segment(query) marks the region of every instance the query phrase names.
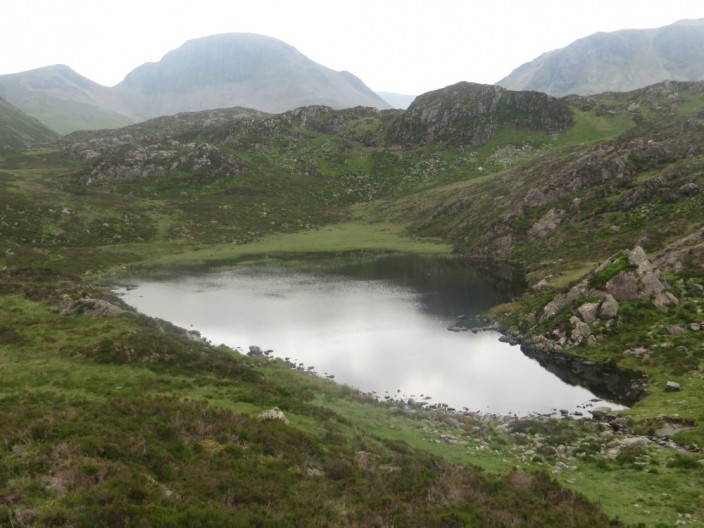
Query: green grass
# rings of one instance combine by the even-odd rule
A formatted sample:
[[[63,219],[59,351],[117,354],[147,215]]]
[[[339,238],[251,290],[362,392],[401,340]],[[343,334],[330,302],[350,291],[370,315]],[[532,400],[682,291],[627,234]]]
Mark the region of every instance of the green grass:
[[[168,256],[142,260],[139,265],[140,268],[166,268],[171,267],[226,264],[249,257],[272,256],[290,254],[343,253],[355,251],[369,251],[378,252],[391,251],[409,253],[436,254],[449,254],[451,250],[450,246],[439,241],[400,236],[401,226],[390,224],[341,223],[326,226],[310,231],[306,231],[290,234],[274,234],[265,236],[261,241],[240,245],[211,245],[199,247],[183,247],[179,253],[175,253],[173,245],[168,247]]]
[[[514,487],[501,475],[484,474],[473,466],[451,465],[426,450],[416,450],[405,442],[419,422],[394,414],[392,409],[365,401],[354,391],[290,369],[282,362],[250,358],[222,349],[211,349],[185,340],[182,333],[165,323],[130,314],[107,320],[60,314],[49,307],[65,294],[101,295],[100,291],[65,278],[33,272],[5,272],[0,301],[4,338],[0,348],[0,405],[4,418],[0,426],[3,479],[0,485],[0,521],[7,525],[56,526],[124,525],[138,522],[159,525],[233,526],[232,518],[243,524],[333,526],[372,523],[418,523],[425,526],[465,525],[500,526],[506,516],[526,527],[573,520],[576,526],[590,526],[608,521],[583,499],[559,488],[544,475],[521,477],[530,487]],[[256,421],[256,414],[275,405],[284,410],[290,425]],[[546,505],[544,493],[553,498]]]
[[[574,115],[575,125],[567,131],[560,134],[556,145],[562,147],[604,140],[614,138],[634,126],[632,116],[624,113],[620,113],[615,116],[598,116],[592,111],[585,111],[574,109]]]
[[[270,363],[192,342],[171,325],[130,314],[107,320],[58,313],[63,296],[110,298],[90,281],[108,280],[133,269],[167,270],[233,264],[251,259],[361,252],[496,255],[525,265],[531,284],[547,278],[549,286],[494,310],[510,324],[530,328],[529,314],[577,281],[604,259],[639,242],[652,254],[703,224],[704,194],[679,192],[686,182],[702,185],[701,138],[684,125],[688,115],[700,106],[700,96],[687,93],[678,108],[661,107],[660,96],[644,94],[639,112],[625,112],[634,95],[609,94],[574,106],[574,127],[558,134],[532,133],[505,126],[486,144],[473,147],[383,144],[381,135],[393,118],[366,116],[346,122],[339,136],[293,122],[260,129],[240,129],[234,120],[210,129],[197,114],[138,125],[145,134],[166,130],[179,139],[172,171],[128,182],[106,179],[85,183],[96,162],[122,164],[125,152],[109,150],[87,163],[56,149],[6,153],[0,159],[0,411],[0,524],[35,526],[130,525],[143,518],[150,525],[293,525],[305,518],[307,525],[564,526],[568,510],[580,526],[604,526],[610,523],[578,498],[553,485],[545,474],[597,502],[610,517],[654,527],[703,522],[701,455],[653,446],[610,453],[624,437],[590,421],[515,422],[427,413],[373,402],[350,389]],[[650,379],[649,396],[626,412],[634,432],[650,433],[670,418],[694,424],[674,437],[685,446],[704,445],[701,335],[670,336],[665,326],[704,320],[704,305],[684,290],[686,280],[703,281],[694,259],[685,270],[668,277],[681,304],[662,314],[644,302],[622,302],[618,321],[599,346],[572,349],[575,354],[645,371]],[[646,146],[624,157],[623,171],[603,181],[588,179],[608,164],[600,158],[562,181],[554,175],[583,155],[635,146]],[[543,238],[528,238],[528,231],[551,207],[568,211],[560,225]],[[291,425],[259,423],[255,416],[276,405],[284,411]],[[565,193],[534,206],[526,194],[532,189]],[[619,261],[592,279],[599,287],[626,265]],[[652,350],[647,361],[624,356],[624,350],[642,345]],[[194,165],[208,143],[218,148],[203,167]],[[683,384],[681,393],[666,393],[661,389],[669,379]],[[164,146],[146,137],[143,152],[159,151]],[[219,164],[229,155],[235,161],[224,171]],[[318,128],[337,114],[319,117]],[[580,189],[568,188],[584,176]],[[41,267],[74,275],[52,274]]]

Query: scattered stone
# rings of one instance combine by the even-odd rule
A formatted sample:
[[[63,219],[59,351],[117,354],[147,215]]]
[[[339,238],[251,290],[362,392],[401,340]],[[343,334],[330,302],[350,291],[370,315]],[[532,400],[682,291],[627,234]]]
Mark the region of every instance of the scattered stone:
[[[653,300],[653,304],[661,311],[667,311],[667,307],[672,304],[678,304],[679,300],[672,293],[668,291],[664,291],[656,294]]]
[[[539,289],[546,288],[549,284],[547,280],[546,279],[542,279],[532,287],[535,289]]]
[[[697,194],[700,192],[700,186],[693,182],[682,185],[679,189],[679,193],[685,196],[689,196]]]
[[[90,298],[83,298],[75,301],[67,300],[60,305],[58,309],[61,315],[81,315],[98,318],[103,317],[108,318],[117,317],[125,313],[125,310],[105,300]]]
[[[624,352],[624,355],[626,355],[637,358],[641,359],[645,358],[649,356],[649,352],[646,348],[638,347],[640,348],[629,349]]]
[[[614,418],[615,416],[611,408],[606,406],[601,406],[593,408],[589,411],[594,419],[599,420],[610,418]]]
[[[621,447],[628,448],[638,448],[647,446],[649,442],[648,442],[647,438],[640,436],[636,437],[632,437],[624,438],[621,442]]]
[[[307,476],[316,478],[323,477],[325,476],[325,472],[321,469],[318,467],[308,467],[306,470],[306,474]]]
[[[577,317],[573,315],[570,319],[573,329],[571,335],[571,339],[576,343],[580,343],[591,335],[591,329],[588,324],[587,324]]]
[[[672,335],[676,336],[677,335],[681,335],[685,333],[685,329],[682,327],[678,325],[668,325],[666,328],[669,334]]]
[[[288,425],[289,421],[285,414],[277,407],[273,408],[265,411],[263,411],[257,415],[257,420],[262,421],[278,421]]]
[[[553,231],[559,226],[565,214],[565,210],[559,209],[551,208],[529,229],[528,234],[530,238],[541,238]]]
[[[654,432],[655,437],[663,439],[669,439],[675,434],[681,431],[691,429],[692,426],[669,423],[665,423],[663,426],[656,430]]]
[[[614,431],[619,431],[626,430],[631,424],[631,418],[623,416],[618,416],[610,421],[610,425]]]
[[[666,384],[665,388],[665,392],[677,392],[681,390],[681,386],[679,383],[672,381],[668,381]]]
[[[695,331],[700,331],[702,327],[703,326],[699,323],[691,323],[689,326],[690,330]]]
[[[249,356],[260,356],[264,355],[264,353],[260,347],[254,345],[250,345],[249,348],[249,352],[246,354]]]

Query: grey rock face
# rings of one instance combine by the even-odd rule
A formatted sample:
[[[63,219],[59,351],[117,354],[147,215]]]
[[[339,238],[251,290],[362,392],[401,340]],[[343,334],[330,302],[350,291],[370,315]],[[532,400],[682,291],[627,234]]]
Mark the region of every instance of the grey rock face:
[[[598,313],[598,317],[601,319],[612,319],[616,317],[618,313],[619,309],[619,305],[612,295],[606,294],[603,299],[599,306]]]
[[[627,271],[622,271],[610,279],[606,285],[606,289],[613,298],[619,301],[635,300],[639,298],[639,294],[638,279],[635,273]]]
[[[541,238],[553,231],[559,226],[565,214],[563,209],[550,208],[529,230],[527,235],[531,238]]]
[[[577,310],[577,311],[584,322],[589,325],[593,324],[597,319],[597,314],[600,304],[598,303],[583,303]]]
[[[591,329],[588,324],[587,324],[574,315],[570,319],[573,329],[571,335],[572,341],[578,344],[584,340],[589,338],[592,334]]]

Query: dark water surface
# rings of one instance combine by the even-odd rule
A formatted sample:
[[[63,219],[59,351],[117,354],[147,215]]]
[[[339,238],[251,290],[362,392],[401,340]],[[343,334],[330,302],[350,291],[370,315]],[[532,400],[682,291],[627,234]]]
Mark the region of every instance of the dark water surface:
[[[482,324],[476,317],[492,306],[510,299],[523,285],[508,270],[496,267],[483,271],[458,259],[414,256],[357,257],[290,263],[282,262],[249,264],[230,270],[178,276],[167,280],[135,279],[133,288],[119,290],[126,302],[146,314],[162,318],[188,329],[196,329],[215,344],[222,343],[246,352],[251,344],[274,351],[274,355],[313,367],[321,375],[334,375],[337,381],[380,396],[447,404],[453,408],[500,414],[550,413],[555,409],[578,410],[596,397],[587,389],[565,383],[519,350],[499,341],[496,332],[448,331],[448,327],[472,328]]]

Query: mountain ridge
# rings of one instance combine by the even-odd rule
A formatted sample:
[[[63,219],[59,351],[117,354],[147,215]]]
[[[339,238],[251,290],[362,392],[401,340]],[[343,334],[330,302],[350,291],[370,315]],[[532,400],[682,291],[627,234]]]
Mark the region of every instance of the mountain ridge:
[[[300,106],[325,105],[335,108],[369,106],[383,109],[392,107],[350,72],[337,72],[313,61],[282,41],[269,37],[245,33],[228,33],[190,40],[168,53],[158,62],[145,63],[128,73],[123,81],[114,87],[106,87],[93,82],[64,65],[54,65],[14,74],[0,75],[0,96],[61,134],[83,129],[115,128],[154,117],[182,112],[241,106],[269,112],[283,112]]]
[[[666,80],[693,81],[704,79],[704,19],[690,20],[686,19],[667,26],[648,29],[626,29],[613,32],[600,32],[577,40],[563,48],[547,52],[513,70],[509,75],[498,81],[497,85],[516,90],[536,90],[558,97],[572,94],[589,95],[611,91],[627,92]]]

